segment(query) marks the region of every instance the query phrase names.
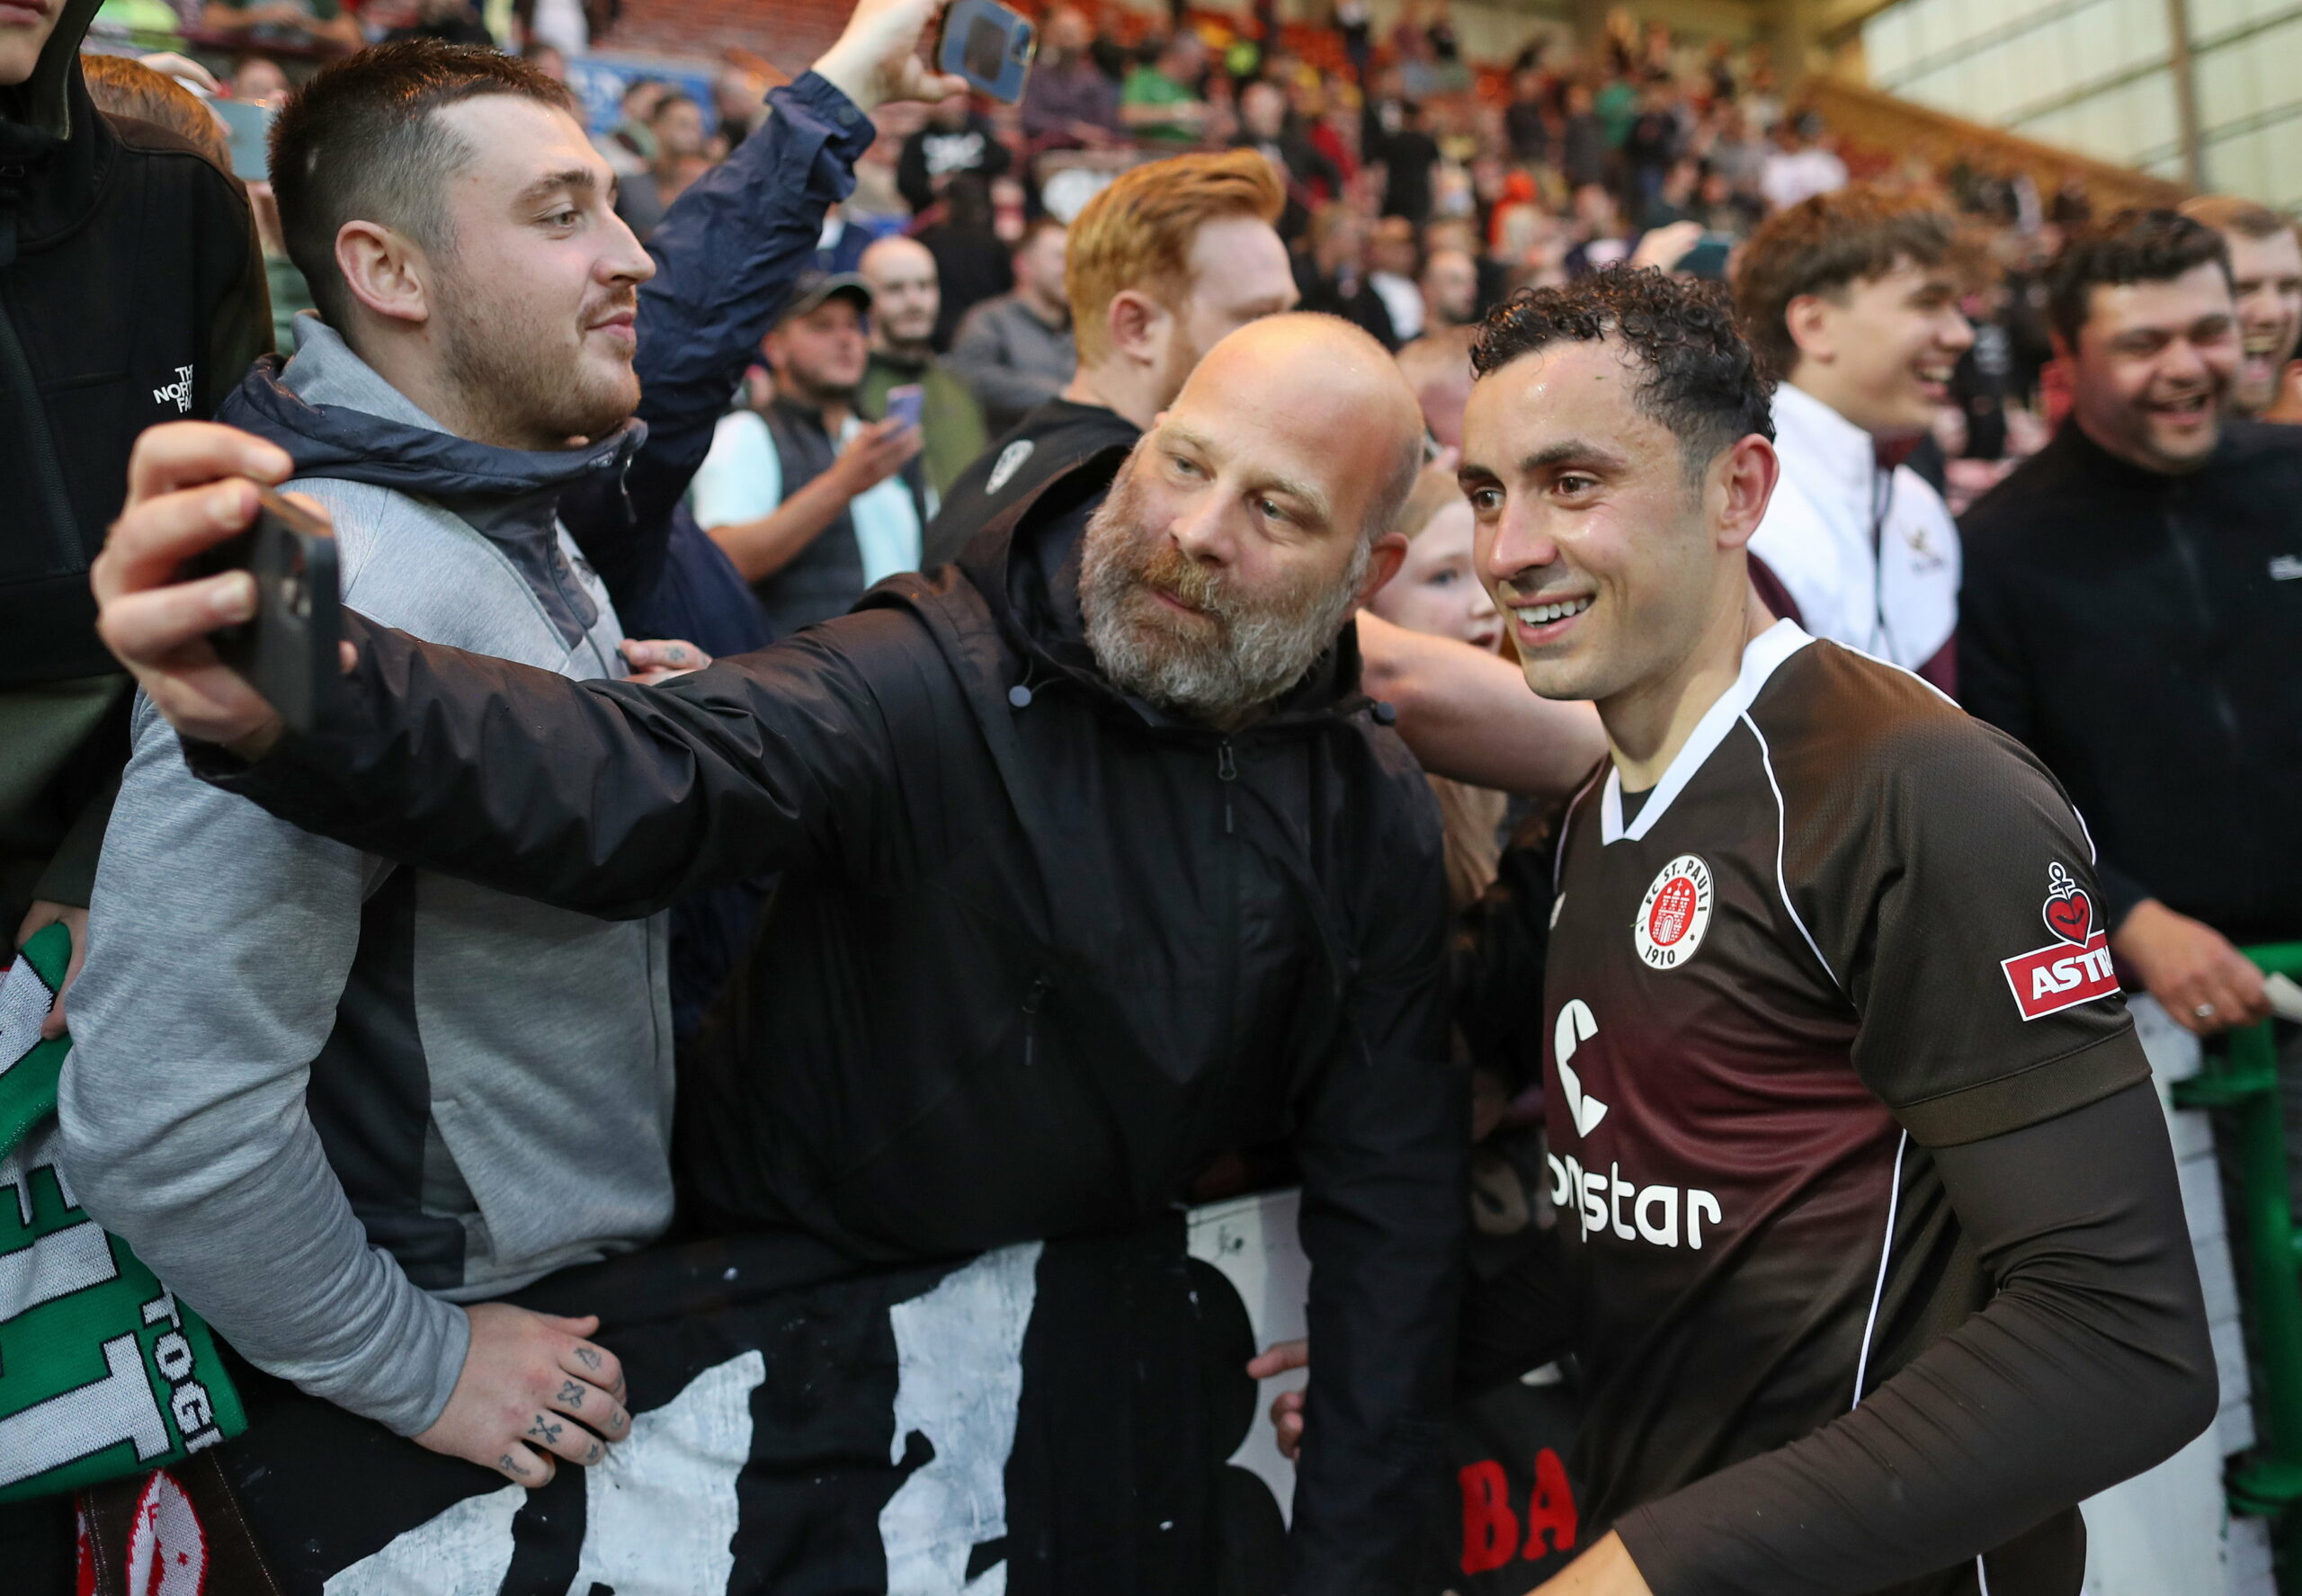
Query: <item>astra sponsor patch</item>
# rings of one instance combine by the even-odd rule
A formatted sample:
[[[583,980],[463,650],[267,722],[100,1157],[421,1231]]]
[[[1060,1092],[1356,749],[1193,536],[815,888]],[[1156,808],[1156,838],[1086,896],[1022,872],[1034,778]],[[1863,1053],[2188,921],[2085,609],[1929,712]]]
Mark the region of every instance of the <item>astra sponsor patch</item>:
[[[2056,940],[2048,945],[2003,960],[2001,965],[2024,1022],[2116,994],[2119,989],[2105,933],[2095,928],[2090,897],[2059,862],[2050,865],[2048,891],[2041,908],[2042,920]]]

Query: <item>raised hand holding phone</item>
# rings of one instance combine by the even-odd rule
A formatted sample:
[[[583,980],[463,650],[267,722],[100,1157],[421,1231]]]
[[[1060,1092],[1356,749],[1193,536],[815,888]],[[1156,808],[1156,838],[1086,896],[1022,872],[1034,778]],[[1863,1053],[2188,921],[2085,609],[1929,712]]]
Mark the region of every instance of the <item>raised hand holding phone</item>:
[[[167,720],[184,736],[223,745],[245,759],[259,758],[285,726],[278,709],[219,654],[212,634],[254,620],[258,612],[258,582],[246,569],[230,569],[186,580],[185,566],[208,550],[245,531],[257,519],[260,486],[273,486],[288,477],[293,467],[285,450],[251,434],[209,423],[180,422],[153,427],[138,437],[129,458],[127,504],[91,570],[100,634]],[[302,506],[325,524],[326,516],[308,502]]]
[[[992,98],[1012,105],[1021,98],[1037,48],[1038,35],[1034,25],[1022,14],[995,0],[952,0],[935,51],[935,62],[943,73],[963,78],[970,86]]]
[[[192,570],[202,576],[242,569],[255,580],[256,609],[249,621],[214,633],[210,643],[222,661],[245,679],[294,730],[310,731],[339,672],[338,649],[342,635],[339,566],[333,531],[323,514],[258,486],[256,515],[246,531],[207,549],[191,562]]]
[[[920,45],[942,9],[942,0],[860,0],[839,40],[816,62],[813,69],[866,112],[892,101],[936,101],[968,88],[966,78],[933,72],[920,57]]]

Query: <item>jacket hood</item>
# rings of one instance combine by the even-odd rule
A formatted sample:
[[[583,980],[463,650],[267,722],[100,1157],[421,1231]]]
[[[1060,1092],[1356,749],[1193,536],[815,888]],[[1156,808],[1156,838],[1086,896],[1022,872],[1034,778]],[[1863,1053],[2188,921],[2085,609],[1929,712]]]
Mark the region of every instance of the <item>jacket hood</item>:
[[[1087,643],[1077,598],[1085,509],[1104,495],[1131,451],[1112,446],[1038,489],[989,523],[961,552],[956,565],[989,610],[1001,632],[1026,661],[1026,687],[1041,678],[1058,675],[1099,700],[1155,726],[1213,736],[1211,728],[1121,691],[1104,676]],[[1274,709],[1250,730],[1332,722],[1366,707],[1370,701],[1359,691],[1360,664],[1355,627],[1347,625]]]
[[[319,317],[306,313],[296,319],[297,353],[284,364],[274,355],[263,356],[219,408],[216,420],[263,436],[288,451],[298,475],[357,482],[435,499],[501,501],[564,489],[602,471],[623,472],[647,432],[636,418],[581,450],[529,451],[498,447],[456,436],[440,426],[369,367]]]
[[[23,84],[0,89],[0,119],[18,126],[14,129],[0,128],[0,158],[5,158],[4,141],[26,129],[58,140],[73,138],[80,130],[76,122],[93,115],[85,94],[73,94],[72,86],[81,79],[77,56],[86,33],[103,0],[63,0],[60,14],[31,76]]]

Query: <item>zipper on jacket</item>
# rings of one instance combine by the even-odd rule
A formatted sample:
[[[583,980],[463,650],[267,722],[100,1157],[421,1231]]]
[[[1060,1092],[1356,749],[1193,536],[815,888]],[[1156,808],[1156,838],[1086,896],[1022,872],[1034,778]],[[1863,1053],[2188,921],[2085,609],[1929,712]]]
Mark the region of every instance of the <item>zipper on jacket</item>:
[[[1037,1021],[1046,994],[1052,984],[1051,977],[1043,974],[1037,977],[1022,1003],[1022,1011],[1024,1017],[1023,1065],[1027,1069],[1032,1068],[1034,1060]]]
[[[1218,779],[1223,783],[1225,830],[1227,834],[1233,834],[1235,830],[1231,784],[1236,782],[1237,771],[1233,744],[1227,737],[1218,744]]]
[[[77,525],[67,494],[46,412],[4,295],[0,295],[0,379],[13,396],[23,417],[24,442],[31,453],[33,476],[49,520],[52,557],[59,561],[59,573],[85,569],[86,561]],[[17,258],[19,189],[23,169],[14,166],[0,169],[0,271],[13,265]]]
[[[2207,653],[2213,653],[2216,634],[2215,615],[2196,548],[2171,504],[2164,513],[2168,537],[2182,569]],[[2206,673],[2216,718],[2230,745],[2233,755],[2243,762],[2245,749],[2235,711],[2218,671],[2208,670]]]

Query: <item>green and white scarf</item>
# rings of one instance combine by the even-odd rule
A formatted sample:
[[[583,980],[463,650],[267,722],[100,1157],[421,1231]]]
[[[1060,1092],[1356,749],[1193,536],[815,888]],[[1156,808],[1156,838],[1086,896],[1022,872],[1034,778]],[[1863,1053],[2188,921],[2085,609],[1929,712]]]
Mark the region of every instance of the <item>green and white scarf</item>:
[[[57,1163],[57,1084],[70,1040],[39,1036],[70,957],[69,932],[58,924],[36,934],[0,982],[0,1502],[53,1493],[176,1463],[245,1429],[245,1414],[208,1329],[118,1238],[108,1235],[77,1207]]]

